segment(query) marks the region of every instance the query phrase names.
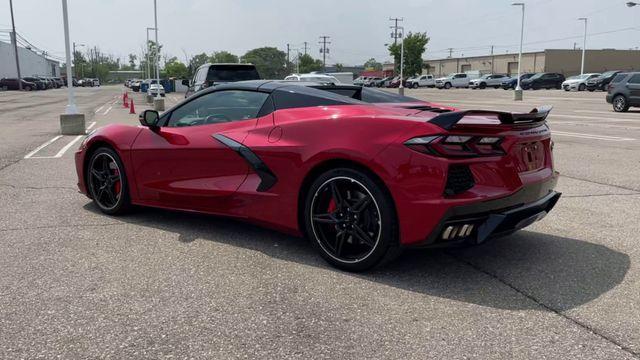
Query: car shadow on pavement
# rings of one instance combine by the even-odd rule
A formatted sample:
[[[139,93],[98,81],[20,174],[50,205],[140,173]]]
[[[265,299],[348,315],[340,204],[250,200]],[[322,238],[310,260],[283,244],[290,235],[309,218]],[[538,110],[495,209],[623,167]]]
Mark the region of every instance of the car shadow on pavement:
[[[627,255],[604,246],[581,240],[528,231],[521,231],[507,238],[497,239],[478,246],[443,250],[408,250],[394,262],[366,273],[354,274],[340,271],[325,263],[306,240],[286,235],[243,222],[220,217],[147,208],[141,208],[128,215],[113,218],[124,222],[178,234],[178,239],[184,243],[200,240],[212,241],[260,252],[271,257],[337,272],[347,277],[354,277],[414,292],[500,309],[525,309],[565,311],[592,301],[622,282],[630,266],[630,260]],[[83,207],[88,211],[100,213],[93,203],[88,203]]]

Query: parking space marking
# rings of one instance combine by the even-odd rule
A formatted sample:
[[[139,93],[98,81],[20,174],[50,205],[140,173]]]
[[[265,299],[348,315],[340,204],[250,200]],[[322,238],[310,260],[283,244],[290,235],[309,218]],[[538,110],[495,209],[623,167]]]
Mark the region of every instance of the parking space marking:
[[[106,115],[112,108],[114,106],[109,106],[104,112],[103,114],[102,112],[102,115]]]
[[[576,137],[580,138],[600,140],[607,141],[633,141],[637,139],[613,136],[601,135],[578,133],[569,132],[557,131],[552,130],[552,134],[555,135],[571,137]]]
[[[26,155],[25,155],[24,159],[32,158],[36,153],[43,149],[47,146],[51,144],[62,137],[64,137],[61,135],[59,135],[51,139],[43,144],[39,146],[35,149]]]
[[[91,130],[96,124],[96,122],[92,122],[86,129],[87,130]]]
[[[103,109],[104,105],[102,106],[101,106],[94,111],[94,113],[98,113],[99,112]]]
[[[632,119],[626,118],[626,119],[606,117],[596,117],[590,116],[574,115],[556,114],[552,113],[548,116],[552,117],[576,118],[574,119],[591,120],[603,121],[614,122],[639,122],[640,124],[640,119]]]
[[[70,148],[77,142],[85,136],[86,135],[78,135],[70,142],[61,149],[60,150],[55,156],[52,157],[57,158],[59,158],[63,156],[66,151]]]

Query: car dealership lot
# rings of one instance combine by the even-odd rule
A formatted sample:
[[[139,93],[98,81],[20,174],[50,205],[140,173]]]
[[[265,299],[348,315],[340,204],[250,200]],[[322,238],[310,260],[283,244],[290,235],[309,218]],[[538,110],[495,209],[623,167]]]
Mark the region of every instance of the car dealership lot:
[[[104,217],[77,189],[72,155],[78,145],[76,136],[58,137],[58,114],[65,108],[65,90],[55,90],[36,97],[29,93],[0,93],[0,116],[3,126],[0,148],[0,237],[0,358],[152,357],[236,358],[603,358],[619,359],[640,357],[639,261],[640,165],[640,113],[615,114],[601,92],[527,91],[523,103],[513,103],[511,90],[406,89],[406,95],[463,108],[527,111],[541,104],[555,105],[549,122],[554,133],[556,169],[562,174],[558,189],[565,194],[551,214],[541,222],[513,236],[468,249],[408,252],[394,263],[371,272],[357,275],[334,270],[322,261],[305,241],[247,224],[214,217],[142,208],[124,217]],[[122,86],[77,89],[78,106],[87,114],[87,126],[99,127],[112,122],[138,123],[121,105]],[[146,108],[141,94],[132,94],[138,113]],[[167,94],[167,107],[183,98],[181,94]]]

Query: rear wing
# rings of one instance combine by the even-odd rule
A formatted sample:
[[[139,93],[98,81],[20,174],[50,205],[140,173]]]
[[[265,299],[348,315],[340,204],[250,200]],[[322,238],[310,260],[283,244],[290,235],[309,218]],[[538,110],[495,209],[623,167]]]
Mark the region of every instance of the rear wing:
[[[438,126],[446,130],[449,130],[455,126],[459,121],[468,116],[479,115],[483,115],[496,116],[501,124],[526,124],[541,123],[545,121],[553,106],[546,105],[538,108],[534,108],[528,113],[515,113],[487,110],[471,110],[448,112],[440,114],[428,121],[428,122]]]

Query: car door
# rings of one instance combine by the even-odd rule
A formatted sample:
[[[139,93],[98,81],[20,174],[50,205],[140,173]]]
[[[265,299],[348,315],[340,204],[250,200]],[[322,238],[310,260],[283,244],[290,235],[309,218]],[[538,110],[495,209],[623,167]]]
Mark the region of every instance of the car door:
[[[228,205],[226,199],[237,190],[247,176],[249,169],[248,163],[233,149],[212,136],[220,133],[238,142],[242,142],[250,130],[255,128],[260,121],[273,125],[272,112],[258,118],[258,114],[270,95],[262,92],[239,90],[222,90],[201,95],[194,95],[192,99],[161,118],[161,126],[157,129],[143,128],[132,147],[132,159],[139,198],[146,203],[174,208],[198,210],[212,212],[223,212]]]
[[[640,74],[633,74],[629,79],[626,85],[629,92],[629,101],[631,105],[636,105],[640,104]]]

